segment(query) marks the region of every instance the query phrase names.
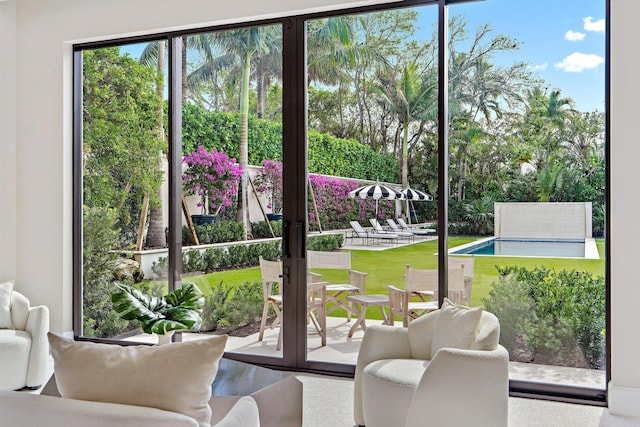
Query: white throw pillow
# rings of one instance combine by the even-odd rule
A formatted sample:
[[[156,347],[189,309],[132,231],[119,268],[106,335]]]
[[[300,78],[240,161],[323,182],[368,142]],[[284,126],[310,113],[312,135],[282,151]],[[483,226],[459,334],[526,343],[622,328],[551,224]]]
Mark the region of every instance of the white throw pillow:
[[[215,378],[219,362],[224,352],[227,336],[223,335],[200,340],[156,346],[124,346],[74,341],[49,332],[49,342],[54,361],[54,368],[57,386],[62,397],[81,400],[116,403],[152,407],[183,414],[195,419],[201,427],[210,427],[211,409],[208,403],[211,396],[211,385]]]
[[[477,330],[480,318],[482,314],[482,307],[476,307],[472,308],[460,305],[456,305],[445,297],[435,326],[434,336],[432,340],[431,355],[433,358],[439,349],[444,348],[470,349],[473,342],[477,334]]]
[[[13,280],[8,282],[2,283],[0,285],[0,329],[13,329],[13,324],[11,314],[11,298],[14,284]]]

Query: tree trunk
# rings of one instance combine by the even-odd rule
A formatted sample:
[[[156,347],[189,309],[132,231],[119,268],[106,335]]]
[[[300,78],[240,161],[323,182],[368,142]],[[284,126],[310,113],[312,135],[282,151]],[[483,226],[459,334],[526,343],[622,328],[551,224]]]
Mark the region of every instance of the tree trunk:
[[[248,146],[248,121],[249,99],[249,86],[251,63],[251,52],[246,53],[242,77],[242,81],[240,105],[240,135],[239,148],[239,164],[242,169],[241,186],[238,199],[238,207],[236,215],[237,221],[243,223],[245,227],[245,239],[250,232],[249,227],[247,202]]]
[[[157,192],[157,199],[156,203],[151,203],[151,208],[149,214],[149,224],[146,241],[146,247],[159,247],[163,248],[167,246],[166,237],[164,226],[161,185]],[[156,126],[158,137],[164,140],[163,113],[164,85],[165,47],[165,42],[160,40],[158,48],[157,73],[161,76],[156,88],[156,95],[160,101],[156,111]],[[160,165],[165,157],[161,151],[159,154],[161,160]]]

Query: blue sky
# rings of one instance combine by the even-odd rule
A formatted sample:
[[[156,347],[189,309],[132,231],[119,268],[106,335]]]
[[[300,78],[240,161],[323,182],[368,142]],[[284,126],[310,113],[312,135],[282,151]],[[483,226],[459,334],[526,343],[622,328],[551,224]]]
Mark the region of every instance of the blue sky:
[[[488,23],[495,32],[510,36],[522,43],[519,51],[503,55],[499,60],[505,64],[521,61],[528,63],[546,83],[549,89],[561,89],[563,97],[570,97],[575,101],[577,109],[584,111],[604,111],[605,53],[605,0],[487,0],[481,2],[452,5],[449,9],[449,15],[464,14],[470,33],[481,24]]]
[[[604,28],[605,0],[486,0],[477,2],[452,5],[449,9],[449,16],[464,14],[468,32],[472,38],[476,27],[488,22],[494,32],[513,37],[521,43],[520,49],[497,58],[498,63],[506,66],[519,61],[526,62],[545,82],[549,89],[561,89],[562,96],[572,98],[580,111],[604,111],[605,37]],[[437,16],[437,8],[433,6],[419,8],[421,31],[416,37],[430,39]],[[138,58],[142,45],[132,45],[121,49]]]

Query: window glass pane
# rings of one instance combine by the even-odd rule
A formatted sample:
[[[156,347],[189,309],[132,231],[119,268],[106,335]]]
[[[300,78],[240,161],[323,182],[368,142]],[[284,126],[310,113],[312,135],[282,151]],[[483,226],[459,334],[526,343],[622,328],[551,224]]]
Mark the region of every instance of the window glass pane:
[[[307,343],[309,360],[355,364],[363,334],[363,326],[381,323],[389,315],[391,294],[397,308],[397,293],[390,293],[389,284],[397,288],[399,293],[411,286],[405,279],[408,264],[413,269],[426,270],[432,279],[411,296],[413,307],[418,303],[428,310],[437,308],[438,266],[438,246],[434,226],[438,221],[436,205],[438,178],[437,145],[438,79],[437,46],[437,8],[433,6],[336,17],[309,21],[307,26],[308,120],[309,223],[307,260],[308,266],[309,317]],[[427,200],[398,201],[392,199],[407,187],[422,191]],[[404,319],[399,310],[393,310],[394,325],[401,327]],[[378,223],[379,231],[373,228],[372,220]],[[322,316],[323,308],[326,313],[326,326]],[[362,311],[364,321],[356,321]],[[412,230],[400,230],[405,226]]]
[[[111,297],[117,290],[117,283],[129,285],[153,295],[162,296],[168,289],[166,278],[167,255],[166,230],[168,225],[167,202],[166,117],[165,113],[166,95],[166,41],[87,50],[83,52],[82,101],[82,155],[83,315],[83,335],[89,337],[154,340],[151,336],[140,336],[140,322],[125,320],[113,310]]]
[[[280,336],[282,303],[280,289],[282,217],[282,30],[280,25],[246,27],[186,36],[186,75],[183,108],[183,185],[187,217],[183,217],[183,281],[196,283],[205,295],[202,333],[229,334],[227,351],[280,357],[283,349],[277,343]]]
[[[501,322],[501,343],[510,351],[510,379],[605,389],[605,270],[604,231],[605,209],[604,108],[605,2],[601,0],[548,1],[493,1],[455,5],[450,8],[451,58],[449,63],[450,93],[450,170],[449,225],[451,256],[475,261],[472,302],[496,314]]]

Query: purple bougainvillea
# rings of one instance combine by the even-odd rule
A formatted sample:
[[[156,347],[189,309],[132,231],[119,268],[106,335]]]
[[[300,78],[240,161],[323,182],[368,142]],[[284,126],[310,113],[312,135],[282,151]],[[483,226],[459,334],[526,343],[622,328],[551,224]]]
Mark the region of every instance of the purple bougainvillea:
[[[309,177],[315,199],[318,214],[323,229],[348,228],[350,220],[356,220],[368,224],[368,219],[375,217],[375,201],[370,199],[354,199],[349,197],[348,193],[365,183],[356,181],[313,174]],[[257,191],[269,193],[271,204],[267,206],[275,213],[281,212],[282,206],[282,162],[270,160],[263,160],[263,166],[256,175],[255,183]],[[395,206],[393,201],[378,201],[378,218],[388,218],[394,216]],[[312,230],[317,229],[316,215],[310,193],[308,209],[309,215],[309,225]]]
[[[263,166],[256,175],[255,183],[257,187],[258,192],[264,192],[268,193],[270,202],[267,206],[274,213],[281,213],[282,209],[282,163],[277,161],[269,160],[262,160]]]
[[[189,166],[183,176],[183,187],[186,193],[200,196],[201,201],[197,204],[205,210],[208,201],[209,213],[216,213],[232,205],[232,198],[238,191],[238,182],[242,174],[242,168],[236,162],[234,158],[229,158],[227,154],[219,151],[214,147],[210,152],[200,145],[197,150],[183,158],[183,162]]]

